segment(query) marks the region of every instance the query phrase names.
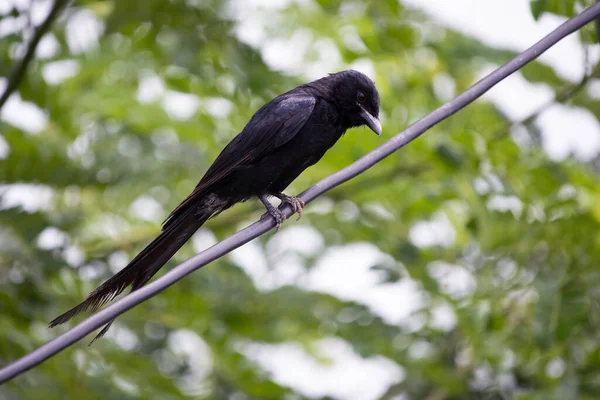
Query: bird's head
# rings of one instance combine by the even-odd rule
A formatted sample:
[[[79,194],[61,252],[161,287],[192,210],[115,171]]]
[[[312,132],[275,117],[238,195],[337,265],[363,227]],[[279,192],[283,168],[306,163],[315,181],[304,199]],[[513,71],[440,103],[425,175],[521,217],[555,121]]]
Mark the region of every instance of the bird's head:
[[[363,73],[353,70],[347,70],[333,74],[322,80],[330,80],[331,90],[330,94],[331,99],[342,112],[345,119],[350,127],[366,125],[374,132],[378,135],[381,135],[382,129],[379,117],[380,96],[373,81]]]

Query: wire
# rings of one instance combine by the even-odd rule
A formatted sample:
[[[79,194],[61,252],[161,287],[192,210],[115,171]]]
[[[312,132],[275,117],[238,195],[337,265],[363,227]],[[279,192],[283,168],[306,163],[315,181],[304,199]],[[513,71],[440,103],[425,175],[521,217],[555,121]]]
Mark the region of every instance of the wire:
[[[567,21],[531,47],[475,84],[465,92],[435,110],[349,166],[325,178],[302,193],[300,197],[307,203],[333,188],[358,175],[420,136],[428,129],[457,112],[481,96],[498,83],[530,62],[568,35],[574,32],[600,15],[600,3],[596,3],[580,14]],[[151,283],[130,294],[92,316],[49,342],[0,370],[0,383],[5,382],[41,363],[105,324],[119,315],[169,287],[189,274],[272,229],[276,224],[271,217],[265,217],[182,263]],[[286,205],[282,209],[288,217],[292,214],[291,206]]]

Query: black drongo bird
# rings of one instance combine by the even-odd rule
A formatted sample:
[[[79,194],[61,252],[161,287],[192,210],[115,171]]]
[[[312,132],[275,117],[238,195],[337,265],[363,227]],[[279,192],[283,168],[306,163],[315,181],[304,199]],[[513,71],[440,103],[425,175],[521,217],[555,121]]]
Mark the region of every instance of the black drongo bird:
[[[366,125],[377,134],[381,135],[381,125],[379,119],[379,94],[373,82],[365,74],[352,70],[346,70],[300,86],[273,99],[258,110],[239,134],[224,148],[193,191],[168,217],[159,236],[155,239],[124,268],[93,291],[82,303],[50,322],[51,327],[65,322],[83,311],[97,309],[114,298],[131,285],[132,292],[147,283],[157,272],[208,219],[239,202],[258,196],[279,227],[285,218],[283,213],[268,202],[267,196],[274,196],[287,203],[300,215],[304,204],[301,199],[285,195],[281,192],[305,169],[319,161],[327,150],[351,127]],[[112,321],[101,330],[94,340],[102,336],[110,326]]]

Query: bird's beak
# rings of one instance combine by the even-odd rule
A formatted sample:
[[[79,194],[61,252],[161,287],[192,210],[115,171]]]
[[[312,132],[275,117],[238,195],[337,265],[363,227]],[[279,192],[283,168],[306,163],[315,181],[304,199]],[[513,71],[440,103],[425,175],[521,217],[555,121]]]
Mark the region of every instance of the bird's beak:
[[[363,119],[368,127],[375,133],[379,136],[380,136],[382,132],[382,128],[380,120],[372,115],[361,105],[359,105],[361,109],[361,110],[360,114]]]

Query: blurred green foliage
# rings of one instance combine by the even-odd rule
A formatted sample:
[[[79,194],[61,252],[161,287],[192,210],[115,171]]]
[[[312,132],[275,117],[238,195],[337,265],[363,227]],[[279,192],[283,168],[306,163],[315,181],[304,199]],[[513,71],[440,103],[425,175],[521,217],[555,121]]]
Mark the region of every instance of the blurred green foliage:
[[[248,398],[304,398],[303,393],[278,381],[240,349],[240,343],[297,343],[319,359],[313,344],[331,336],[346,341],[361,358],[382,356],[403,367],[404,377],[382,391],[381,399],[592,399],[600,397],[600,210],[600,190],[596,162],[552,161],[542,150],[535,118],[515,125],[489,103],[477,102],[370,170],[309,206],[301,222],[288,221],[278,236],[302,226],[324,242],[317,252],[301,252],[269,233],[254,242],[261,258],[274,271],[292,258],[310,273],[328,251],[368,242],[394,261],[372,264],[380,286],[413,281],[424,299],[402,323],[392,323],[364,304],[290,283],[268,290],[241,269],[239,258],[226,256],[119,318],[110,336],[89,347],[80,342],[0,388],[1,399]],[[21,357],[63,330],[47,330],[46,322],[75,304],[144,246],[158,232],[160,220],[186,196],[226,142],[232,138],[262,103],[308,79],[307,68],[327,56],[319,50],[336,48],[340,66],[371,61],[381,98],[385,137],[389,137],[472,84],[484,66],[505,62],[513,55],[441,27],[395,0],[284,2],[272,10],[246,10],[262,30],[254,41],[237,34],[246,19],[234,11],[244,2],[161,0],[130,1],[102,0],[72,4],[51,29],[56,51],[33,62],[18,92],[22,99],[44,110],[48,124],[36,134],[4,121],[0,131],[7,148],[0,165],[0,366]],[[382,143],[364,128],[348,132],[317,166],[308,169],[287,191],[292,194],[347,165]],[[270,65],[257,46],[268,40],[308,37],[309,44],[296,70],[283,73]],[[258,201],[236,206],[205,226],[197,239],[202,248],[213,235],[220,240],[263,214]],[[410,234],[418,222],[441,219],[453,228],[453,241],[417,246]],[[29,28],[27,24],[0,39],[0,76],[8,76],[18,46]],[[560,91],[573,86],[536,61],[522,71],[524,78]],[[531,0],[531,10],[537,18],[543,11],[568,16],[589,2]],[[598,115],[600,103],[585,90],[578,90],[564,101]],[[182,331],[207,347],[194,358],[175,344]],[[474,284],[457,292],[443,277],[452,270],[472,278]],[[100,25],[99,37],[77,51],[90,35],[68,36],[75,20],[90,32]],[[435,322],[440,305],[451,311],[457,321],[444,329]],[[71,75],[57,82],[48,77],[55,66],[75,65]],[[187,115],[181,102],[171,108],[164,106],[163,96],[174,96],[196,105]],[[0,17],[0,21],[27,20],[29,13],[16,7]],[[148,218],[138,213],[140,198],[159,210]],[[168,265],[174,265],[195,253],[188,244]],[[452,82],[449,94],[435,88],[439,78]],[[140,94],[143,81],[161,95]],[[34,202],[14,201],[15,192]]]

